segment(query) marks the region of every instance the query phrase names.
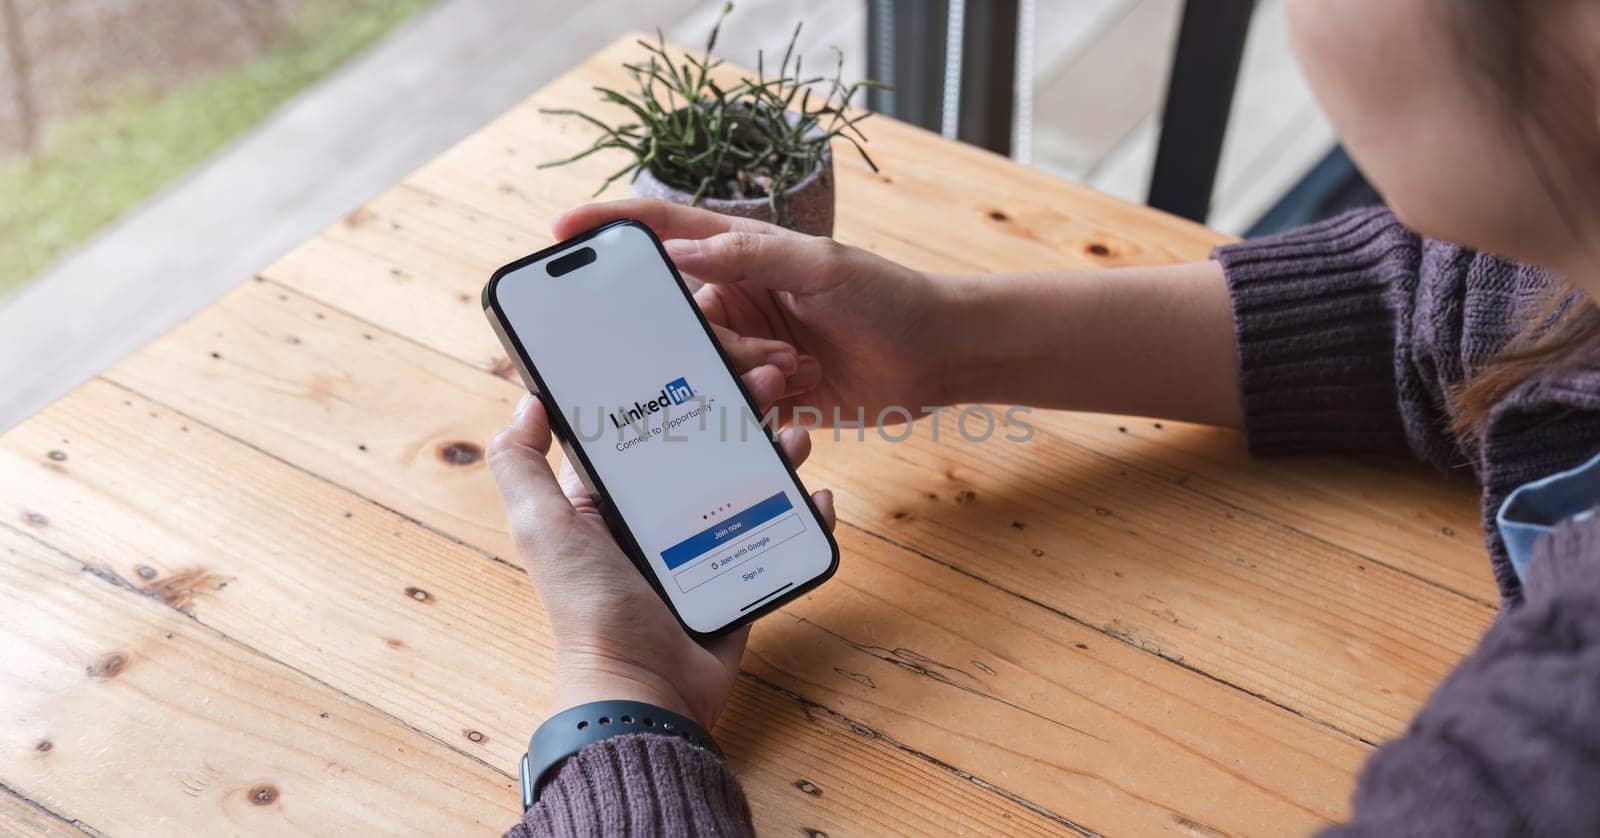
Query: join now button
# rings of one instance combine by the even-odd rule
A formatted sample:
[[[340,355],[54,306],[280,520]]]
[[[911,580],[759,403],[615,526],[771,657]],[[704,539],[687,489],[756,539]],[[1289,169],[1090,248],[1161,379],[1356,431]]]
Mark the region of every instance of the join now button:
[[[718,524],[696,533],[661,552],[661,557],[669,570],[683,565],[729,540],[751,531],[760,525],[792,509],[793,505],[785,493],[780,492],[745,509]]]
[[[675,573],[674,578],[682,592],[686,592],[725,573],[743,567],[805,531],[798,514],[790,512],[771,522],[765,523],[737,538],[730,538],[722,545]]]

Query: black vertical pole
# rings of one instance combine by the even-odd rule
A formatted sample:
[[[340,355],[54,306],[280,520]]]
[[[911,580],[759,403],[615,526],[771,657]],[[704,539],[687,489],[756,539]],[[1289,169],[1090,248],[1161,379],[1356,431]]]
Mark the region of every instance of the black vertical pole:
[[[958,138],[1008,156],[1011,152],[1015,93],[1016,49],[1018,30],[1018,0],[969,0],[965,3],[963,31],[963,56],[958,123]]]
[[[1153,207],[1201,222],[1207,217],[1229,114],[1253,6],[1253,0],[1186,0],[1163,111],[1159,143],[1147,202]]]
[[[869,90],[868,108],[897,119],[936,131],[940,129],[948,6],[946,0],[870,0],[868,14],[868,76],[893,86],[893,91]]]
[[[893,91],[870,90],[867,102],[870,109],[938,132],[943,116],[946,46],[950,10],[948,0],[868,0],[868,77],[893,85]],[[957,138],[1003,153],[1010,152],[1014,109],[1015,67],[1019,0],[966,0],[962,16],[963,40]]]

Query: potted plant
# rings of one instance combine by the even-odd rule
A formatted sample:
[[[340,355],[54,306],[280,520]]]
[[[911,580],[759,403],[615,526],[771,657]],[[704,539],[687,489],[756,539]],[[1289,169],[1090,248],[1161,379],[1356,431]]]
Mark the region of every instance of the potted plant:
[[[580,118],[598,127],[602,133],[588,148],[568,158],[541,164],[541,168],[566,164],[606,149],[622,149],[630,155],[630,162],[603,182],[595,195],[620,178],[631,177],[633,194],[700,206],[729,215],[761,219],[815,235],[832,235],[834,212],[834,184],[830,143],[837,136],[852,144],[875,173],[877,168],[861,144],[866,140],[856,126],[869,113],[847,114],[847,108],[858,89],[880,84],[866,80],[847,85],[841,82],[842,52],[832,77],[804,77],[795,47],[801,29],[797,24],[775,76],[768,78],[759,52],[756,73],[724,89],[711,75],[722,62],[711,55],[721,23],[733,6],[725,5],[701,56],[687,55],[675,65],[659,29],[657,43],[639,42],[649,56],[644,62],[623,64],[637,86],[630,97],[610,88],[595,87],[602,100],[627,107],[633,121],[613,126],[580,110],[548,108],[543,112]]]

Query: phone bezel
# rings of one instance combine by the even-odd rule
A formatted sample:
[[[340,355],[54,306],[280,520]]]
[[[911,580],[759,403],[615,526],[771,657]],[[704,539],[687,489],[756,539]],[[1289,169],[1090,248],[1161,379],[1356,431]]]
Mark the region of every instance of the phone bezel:
[[[532,394],[543,402],[554,432],[566,452],[574,456],[574,468],[593,494],[608,529],[686,633],[700,641],[714,639],[752,622],[816,588],[835,574],[841,560],[839,547],[795,469],[770,431],[765,434],[829,547],[831,560],[825,571],[725,625],[708,632],[697,631],[686,623],[624,520],[611,503],[610,496],[582,444],[569,425],[557,399],[549,392],[539,371],[499,305],[496,290],[503,277],[591,240],[606,230],[626,226],[637,227],[652,242],[696,320],[754,416],[762,415],[682,278],[654,231],[637,219],[618,219],[591,229],[502,266],[492,274],[481,293],[484,310],[502,344],[517,366]]]

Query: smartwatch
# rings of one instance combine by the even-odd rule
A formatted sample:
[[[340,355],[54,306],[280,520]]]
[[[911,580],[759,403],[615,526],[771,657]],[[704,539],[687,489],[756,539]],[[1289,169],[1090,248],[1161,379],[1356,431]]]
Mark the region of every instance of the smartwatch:
[[[535,732],[521,761],[520,777],[523,808],[525,812],[532,807],[543,785],[563,761],[589,745],[617,736],[650,733],[682,739],[722,757],[722,753],[710,735],[696,722],[676,713],[648,703],[623,700],[613,700],[588,703],[567,709],[546,720]]]

